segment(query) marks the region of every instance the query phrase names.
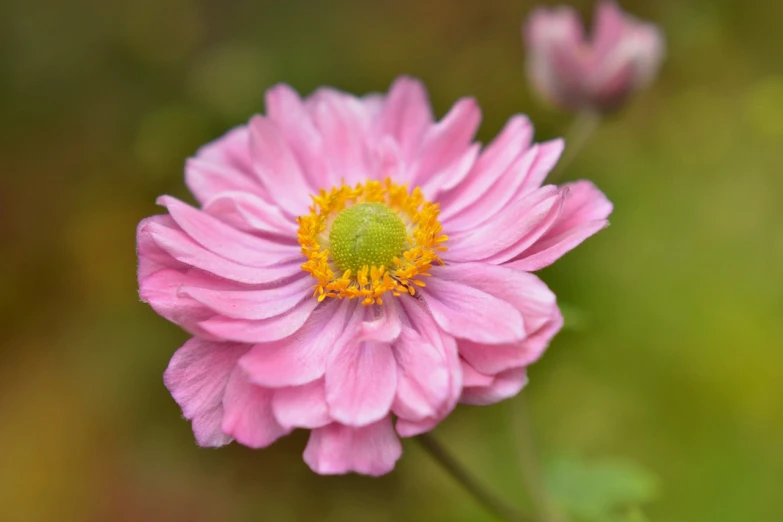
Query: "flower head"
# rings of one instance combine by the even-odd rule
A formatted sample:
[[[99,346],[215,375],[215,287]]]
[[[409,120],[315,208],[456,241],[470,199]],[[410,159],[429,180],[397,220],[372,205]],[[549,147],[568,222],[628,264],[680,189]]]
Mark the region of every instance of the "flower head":
[[[495,140],[484,149],[472,141],[481,116],[474,100],[461,99],[441,121],[434,121],[423,85],[411,78],[399,78],[387,94],[360,98],[325,88],[304,99],[284,84],[267,91],[267,116],[258,116],[200,150],[186,165],[186,181],[198,202],[197,208],[165,195],[158,201],[169,213],[144,219],[138,227],[139,293],[157,312],[194,335],[174,355],[163,379],[203,446],[219,446],[234,440],[251,447],[264,447],[296,428],[313,430],[303,458],[316,472],[383,474],[392,469],[402,450],[397,436],[412,436],[433,429],[460,401],[486,405],[515,395],[526,382],[525,368],[538,358],[563,323],[552,293],[531,271],[544,267],[605,226],[612,205],[587,181],[559,187],[541,185],[563,149],[561,140],[532,145],[532,127],[525,117],[514,116]]]
[[[620,107],[632,93],[647,85],[656,75],[664,54],[664,39],[657,27],[652,24],[641,22],[626,14],[612,0],[604,0],[597,7],[592,38],[586,38],[578,15],[571,7],[561,6],[553,9],[539,8],[533,12],[523,29],[528,54],[527,69],[532,83],[542,96],[553,104],[563,109],[608,112]]]

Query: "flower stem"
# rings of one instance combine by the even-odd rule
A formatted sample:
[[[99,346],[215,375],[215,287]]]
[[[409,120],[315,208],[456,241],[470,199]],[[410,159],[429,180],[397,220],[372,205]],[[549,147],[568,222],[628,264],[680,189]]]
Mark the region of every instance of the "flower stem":
[[[488,491],[479,483],[475,477],[460,464],[456,460],[436,439],[429,434],[425,433],[415,438],[429,454],[486,509],[500,519],[509,522],[534,522],[534,520],[511,507]]]
[[[586,110],[577,114],[566,134],[565,140],[566,146],[563,154],[553,171],[548,177],[547,181],[553,183],[558,179],[578,155],[587,143],[599,125],[601,120],[601,115],[597,111]]]
[[[546,489],[536,446],[531,427],[529,407],[527,399],[523,391],[510,405],[511,421],[514,437],[517,442],[517,453],[525,487],[530,499],[534,514],[543,522],[564,522],[563,518],[556,508]]]

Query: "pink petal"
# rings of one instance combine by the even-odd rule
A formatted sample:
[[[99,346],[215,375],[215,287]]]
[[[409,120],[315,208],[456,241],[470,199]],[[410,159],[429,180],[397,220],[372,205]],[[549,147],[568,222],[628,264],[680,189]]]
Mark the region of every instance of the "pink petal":
[[[614,1],[609,1],[603,0],[596,6],[592,46],[597,59],[602,59],[616,45],[620,42],[625,26],[624,16],[622,11]]]
[[[350,185],[363,181],[369,172],[368,152],[364,142],[370,122],[365,105],[356,97],[330,89],[321,88],[308,99],[308,108],[323,138],[325,150],[329,151],[326,157],[333,171],[338,173]]]
[[[288,143],[310,185],[315,188],[328,188],[340,184],[340,176],[332,171],[326,159],[328,155],[324,146],[324,139],[312,118],[298,94],[287,85],[277,85],[266,92],[266,106],[269,119],[275,123]]]
[[[493,375],[512,368],[523,367],[530,365],[540,357],[552,338],[562,326],[563,322],[562,316],[557,308],[555,308],[551,319],[540,328],[529,336],[522,342],[496,345],[480,344],[465,340],[459,340],[458,345],[459,353],[474,369],[489,375]]]
[[[481,118],[480,110],[474,99],[464,98],[457,102],[443,119],[428,129],[423,138],[419,155],[419,161],[414,170],[411,180],[412,185],[417,186],[423,184],[462,156],[471,145]],[[454,180],[441,178],[442,182],[448,186],[453,186]]]
[[[282,212],[279,207],[264,200],[250,193],[237,191],[225,191],[208,200],[204,204],[204,211],[238,229],[253,233],[270,234],[280,241],[287,240],[295,245],[296,241],[297,224]]]
[[[495,184],[511,165],[514,160],[529,148],[532,136],[532,126],[526,117],[518,115],[511,118],[498,136],[485,148],[465,179],[450,192],[438,198],[442,206],[441,218],[445,220],[459,212],[478,200]]]
[[[508,265],[515,268],[527,271],[537,270],[550,264],[592,235],[608,225],[607,219],[613,208],[611,203],[592,183],[585,181],[579,181],[565,186],[568,190],[563,209],[558,219],[548,231],[533,245],[520,255],[518,259]]]
[[[319,379],[300,386],[287,387],[275,389],[272,404],[273,411],[278,423],[287,429],[298,428],[314,429],[325,426],[333,421],[328,414],[328,410],[325,397],[324,380]]]
[[[454,338],[442,331],[430,313],[427,307],[422,301],[410,299],[401,300],[402,306],[411,325],[428,343],[435,347],[445,358],[448,376],[448,393],[435,415],[418,420],[410,420],[403,418],[398,418],[395,428],[399,436],[408,437],[415,436],[431,430],[445,417],[451,412],[456,405],[462,390],[462,370]]]
[[[192,421],[193,430],[199,445],[208,447],[224,445],[231,441],[230,435],[222,431],[221,424],[223,413],[222,403],[229,376],[235,367],[237,361],[247,350],[249,346],[230,343],[216,343],[192,337],[173,356],[164,375],[164,382],[175,400],[181,406],[184,418]]]
[[[461,403],[476,405],[486,405],[493,404],[512,397],[518,394],[527,382],[527,377],[524,368],[515,368],[501,373],[495,376],[491,384],[486,386],[469,387],[465,386],[461,399]]]
[[[391,135],[398,143],[405,162],[412,163],[420,146],[424,133],[434,121],[426,90],[422,83],[417,80],[407,77],[399,77],[392,85],[377,121],[379,135]]]
[[[482,373],[478,371],[469,363],[465,360],[461,361],[461,366],[463,373],[463,385],[467,388],[486,387],[492,385],[495,376]]]
[[[334,349],[341,340],[346,319],[357,305],[346,300],[341,302],[334,301],[323,304],[294,335],[274,342],[255,345],[239,362],[251,381],[257,384],[272,388],[305,384],[323,376],[326,369],[326,363],[329,352]]]
[[[292,261],[303,261],[299,246],[263,239],[240,231],[233,227],[202,211],[196,209],[172,197],[166,196],[160,196],[157,203],[166,207],[174,220],[186,234],[209,250],[225,258],[247,266],[270,266]]]
[[[448,399],[450,382],[448,364],[445,356],[439,349],[428,342],[412,328],[403,328],[399,338],[393,347],[394,355],[397,362],[397,390],[392,410],[397,416],[410,420],[421,420],[428,417],[436,417],[444,404]]]
[[[564,149],[565,143],[563,139],[556,139],[539,144],[539,152],[534,163],[530,168],[525,178],[520,190],[524,192],[531,191],[540,187],[547,176],[552,170],[561,156]]]
[[[432,201],[438,201],[440,193],[451,189],[460,184],[470,172],[474,165],[481,149],[481,145],[476,143],[468,146],[461,155],[449,164],[444,166],[438,173],[419,185],[425,195]]]
[[[188,270],[188,266],[176,260],[156,243],[149,231],[152,225],[157,224],[162,227],[177,228],[172,218],[167,215],[155,215],[142,220],[137,227],[137,253],[139,262],[137,275],[139,283],[146,277],[162,269],[171,268],[181,271]]]
[[[258,181],[252,178],[248,171],[242,171],[224,164],[211,161],[199,157],[188,159],[185,166],[185,182],[198,201],[203,204],[219,194],[229,191],[235,191],[252,194],[263,198],[265,191]]]
[[[265,319],[282,314],[291,309],[304,299],[311,298],[314,280],[308,275],[303,273],[300,277],[276,287],[255,290],[245,289],[230,290],[190,286],[187,280],[183,282],[183,286],[179,288],[178,295],[189,297],[217,313],[228,318],[254,320]]]
[[[224,413],[222,425],[222,430],[244,445],[254,448],[266,447],[290,431],[279,424],[273,414],[271,401],[273,396],[272,391],[250,383],[240,367],[236,366],[231,374],[226,387],[223,402]]]
[[[554,9],[540,8],[534,11],[524,29],[524,35],[527,46],[527,71],[532,83],[544,98],[563,108],[579,109],[584,101],[583,84],[589,72],[586,58],[583,29],[577,12],[572,7],[561,7]]]
[[[459,265],[450,265],[433,268],[433,278],[472,287],[507,303],[515,308],[523,316],[525,335],[536,331],[549,321],[556,306],[556,298],[549,288],[535,275],[502,266],[496,266],[480,263],[467,263]],[[495,344],[520,340],[517,338],[507,341],[495,340],[483,341],[466,336],[458,336],[477,342],[488,342]],[[428,290],[431,286],[428,281]]]
[[[369,341],[361,342],[355,340],[361,309],[351,319],[344,338],[332,349],[327,358],[326,377],[326,396],[331,417],[336,421],[351,426],[365,426],[381,419],[388,414],[395,394],[397,379],[394,355],[389,344]]]
[[[196,158],[204,160],[209,163],[223,165],[237,171],[248,173],[252,172],[252,160],[249,147],[249,132],[246,125],[241,125],[229,131],[219,138],[200,148],[196,154]]]
[[[281,208],[293,216],[299,216],[306,212],[310,203],[310,196],[313,192],[315,187],[310,186],[292,152],[275,124],[268,119],[261,116],[256,116],[249,122],[250,136],[250,143],[253,160],[253,165],[259,179],[266,189],[272,201],[277,202]]]
[[[303,300],[291,310],[282,314],[267,319],[255,320],[235,319],[219,316],[202,322],[198,325],[212,335],[221,339],[252,343],[259,343],[277,341],[297,332],[302,326],[318,304],[317,299],[311,297]]]
[[[449,250],[443,254],[443,260],[460,262],[483,261],[491,263],[501,263],[514,257],[541,237],[552,225],[560,213],[563,195],[555,186],[547,186],[529,194],[510,205],[491,220],[466,232],[450,235]]]
[[[390,418],[387,416],[379,421],[360,428],[346,426],[336,423],[312,431],[304,455],[304,460],[317,474],[342,474],[353,472],[376,476],[382,475],[391,471],[402,453],[402,447],[392,427]]]
[[[440,272],[447,267],[435,267],[433,271],[433,277],[428,279],[426,288],[422,292],[435,320],[449,334],[478,342],[503,343],[522,339],[525,334],[523,318],[519,312],[509,303],[473,286],[472,282],[454,281],[440,278]]]
[[[399,337],[401,330],[400,311],[395,299],[386,299],[381,307],[372,307],[370,310],[373,314],[370,321],[364,320],[360,322],[360,330],[355,340],[360,341],[368,340],[387,343],[391,343]]]
[[[276,282],[293,276],[301,272],[300,264],[296,263],[272,267],[250,267],[236,263],[217,255],[198,244],[177,228],[155,221],[145,221],[138,234],[147,234],[154,243],[172,257],[184,265],[195,267],[220,277],[248,284],[262,284]]]
[[[204,274],[194,274],[189,276],[185,273],[171,269],[163,269],[140,279],[139,284],[139,294],[142,301],[148,303],[159,315],[180,326],[193,335],[208,336],[197,324],[214,316],[215,312],[196,300],[180,294],[179,290],[183,284],[205,279]]]

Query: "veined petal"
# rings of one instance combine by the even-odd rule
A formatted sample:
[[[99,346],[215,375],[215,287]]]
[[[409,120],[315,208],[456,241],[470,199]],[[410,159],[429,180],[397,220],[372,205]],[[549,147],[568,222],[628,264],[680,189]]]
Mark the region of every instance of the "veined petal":
[[[272,404],[272,408],[278,423],[285,428],[302,428],[311,429],[323,427],[332,422],[328,414],[328,409],[325,396],[324,379],[319,379],[303,385],[279,388],[275,389]]]
[[[253,236],[237,229],[202,211],[194,208],[170,196],[162,196],[158,198],[158,204],[165,206],[176,223],[186,234],[207,249],[229,260],[248,266],[270,266],[302,259],[298,246],[278,242]]]
[[[234,319],[259,320],[277,316],[290,310],[303,300],[312,297],[313,280],[305,274],[279,286],[261,289],[234,289],[230,290],[195,286],[189,285],[186,279],[178,291],[179,296],[188,296],[218,314]]]
[[[516,368],[499,373],[492,379],[492,383],[485,386],[465,387],[460,400],[462,403],[476,405],[486,405],[493,404],[512,397],[518,394],[527,383],[527,377],[524,368]]]
[[[391,419],[387,416],[377,422],[361,427],[352,427],[335,423],[313,430],[304,453],[304,461],[318,474],[340,474],[355,472],[377,476],[390,472],[402,453],[402,447],[392,427]]]
[[[298,216],[306,212],[310,203],[309,195],[316,188],[309,185],[289,146],[284,139],[276,125],[268,119],[260,116],[256,116],[249,121],[250,139],[250,144],[253,160],[253,167],[259,180],[264,186],[271,199],[279,204],[281,208],[293,216]]]
[[[301,385],[322,377],[326,369],[328,355],[342,340],[346,319],[356,305],[347,301],[326,303],[309,317],[303,326],[293,335],[274,342],[257,344],[241,359],[240,363],[251,381],[257,384],[272,388]]]
[[[251,267],[234,262],[220,256],[206,249],[194,241],[179,229],[154,221],[148,221],[139,229],[139,234],[146,234],[164,251],[183,265],[195,267],[220,277],[247,284],[265,284],[280,281],[293,276],[301,272],[298,263],[294,263],[271,267]]]
[[[224,412],[222,424],[222,430],[226,433],[232,435],[238,442],[253,448],[261,448],[269,445],[282,436],[291,431],[283,427],[278,423],[272,411],[273,391],[250,383],[239,366],[235,366],[228,381],[223,399],[223,406]]]
[[[184,418],[192,421],[193,431],[200,446],[222,446],[231,441],[231,436],[222,430],[223,407],[222,403],[227,383],[237,361],[247,350],[249,346],[231,343],[217,343],[193,337],[174,354],[164,375],[164,382],[175,400],[181,406]]]
[[[327,359],[326,376],[326,397],[331,417],[336,421],[349,426],[365,426],[379,420],[388,415],[395,393],[397,380],[395,359],[390,344],[371,341],[356,341],[363,310],[357,308],[346,329],[344,336],[331,351]]]
[[[608,225],[607,217],[612,211],[613,207],[611,203],[592,183],[585,181],[579,181],[574,183],[567,184],[564,188],[568,190],[562,212],[551,228],[512,262],[508,266],[527,271],[534,271],[547,266],[589,237]]]

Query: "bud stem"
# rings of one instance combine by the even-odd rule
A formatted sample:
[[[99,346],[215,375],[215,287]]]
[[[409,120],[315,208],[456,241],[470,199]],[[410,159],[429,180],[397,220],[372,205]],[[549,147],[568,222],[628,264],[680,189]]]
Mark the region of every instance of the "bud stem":
[[[597,111],[589,110],[582,110],[573,120],[570,127],[566,133],[564,153],[547,179],[548,183],[555,183],[582,150],[598,127],[601,121],[601,115]]]
[[[483,506],[498,518],[507,522],[537,522],[532,518],[524,515],[498,498],[482,486],[472,474],[468,471],[433,437],[427,432],[415,438],[421,445],[442,467],[447,472],[458,482]]]

